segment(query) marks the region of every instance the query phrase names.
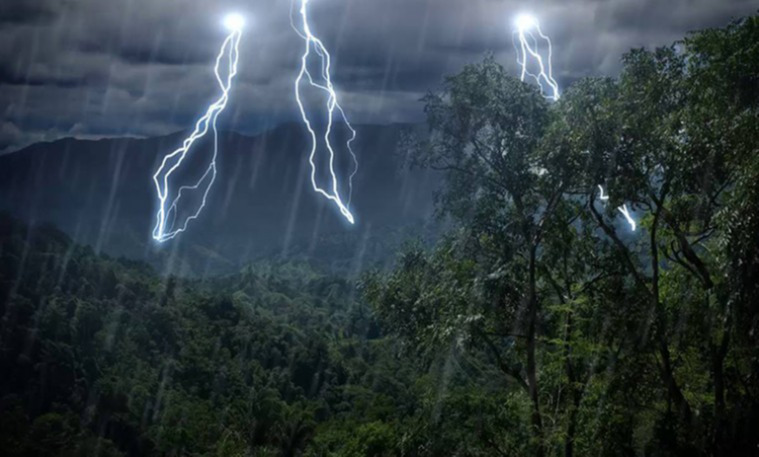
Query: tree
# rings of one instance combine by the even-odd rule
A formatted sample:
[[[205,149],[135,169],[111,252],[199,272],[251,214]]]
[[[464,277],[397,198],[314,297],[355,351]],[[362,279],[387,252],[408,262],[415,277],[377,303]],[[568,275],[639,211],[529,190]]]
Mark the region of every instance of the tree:
[[[757,99],[745,81],[756,79],[758,58],[755,43],[757,28],[755,19],[749,19],[720,31],[708,31],[693,35],[681,45],[650,51],[634,50],[625,56],[623,73],[616,85],[601,84],[588,92],[588,84],[581,85],[562,100],[560,112],[569,126],[564,142],[572,155],[586,158],[583,186],[589,211],[606,237],[615,245],[639,292],[648,298],[654,318],[650,335],[658,354],[659,371],[682,424],[685,442],[694,443],[697,448],[726,449],[721,424],[724,420],[724,370],[734,319],[731,302],[734,298],[735,283],[721,279],[730,277],[736,258],[726,255],[727,237],[734,239],[736,219],[729,223],[726,214],[735,214],[736,195],[743,195],[747,175],[755,164]],[[712,375],[715,426],[703,423],[707,418],[694,416],[692,404],[681,387],[690,380],[677,378],[683,371],[671,353],[686,354],[693,349],[710,355],[702,367]],[[634,240],[622,235],[610,216],[624,202],[644,211],[644,239]],[[598,209],[596,184],[608,184],[612,197],[605,211]],[[684,337],[679,327],[684,314],[694,313],[689,329],[701,329],[701,333]],[[748,260],[754,256],[749,248],[733,253]],[[742,207],[741,219],[752,211]]]
[[[608,454],[648,452],[654,455],[729,455],[753,453],[754,440],[745,433],[757,424],[755,344],[759,269],[757,145],[759,141],[759,25],[754,17],[722,29],[699,32],[674,45],[651,51],[639,49],[625,55],[620,79],[583,79],[572,86],[557,103],[548,105],[534,90],[509,77],[491,58],[448,79],[442,93],[425,97],[430,137],[406,142],[413,163],[444,171],[448,179],[439,203],[441,215],[453,218],[456,228],[430,253],[419,247],[408,248],[391,274],[369,277],[365,294],[385,324],[421,353],[433,355],[449,346],[466,347],[474,360],[480,352],[530,399],[533,453],[541,455],[560,441],[565,455],[599,449]],[[631,230],[616,208],[626,204],[633,211],[641,229]],[[598,410],[607,421],[582,428]]]
[[[541,409],[541,393],[538,376],[538,346],[540,338],[543,297],[540,290],[540,272],[544,257],[543,245],[548,227],[559,231],[561,223],[554,220],[565,186],[569,183],[561,173],[548,173],[547,168],[557,157],[541,149],[541,139],[551,120],[548,104],[536,89],[511,77],[490,57],[482,63],[468,66],[458,75],[448,78],[443,93],[428,95],[424,100],[430,131],[428,140],[409,142],[410,155],[417,164],[446,172],[448,184],[441,200],[441,213],[453,217],[463,228],[440,247],[430,259],[416,250],[402,257],[400,269],[385,283],[369,282],[368,295],[380,314],[414,341],[423,345],[450,344],[451,339],[461,339],[487,350],[501,371],[526,392],[532,405],[531,420],[536,455],[544,454],[544,427]]]

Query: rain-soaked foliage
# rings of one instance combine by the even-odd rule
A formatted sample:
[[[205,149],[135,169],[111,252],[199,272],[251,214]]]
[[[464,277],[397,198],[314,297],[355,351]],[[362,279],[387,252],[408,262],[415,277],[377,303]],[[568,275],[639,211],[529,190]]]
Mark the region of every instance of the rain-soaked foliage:
[[[411,131],[401,144],[413,164],[442,171],[446,177],[437,210],[452,226],[434,247],[412,242],[398,254],[393,268],[367,272],[358,280],[293,260],[268,258],[227,276],[199,279],[158,274],[148,264],[103,256],[49,226],[30,227],[7,215],[0,217],[0,452],[9,456],[64,455],[397,456],[749,456],[759,453],[759,20],[756,16],[723,28],[696,33],[671,48],[629,51],[618,79],[582,79],[571,86],[557,103],[547,102],[536,89],[513,78],[490,57],[447,79],[443,90],[424,99],[430,132]],[[638,224],[634,231],[616,208],[627,205]]]

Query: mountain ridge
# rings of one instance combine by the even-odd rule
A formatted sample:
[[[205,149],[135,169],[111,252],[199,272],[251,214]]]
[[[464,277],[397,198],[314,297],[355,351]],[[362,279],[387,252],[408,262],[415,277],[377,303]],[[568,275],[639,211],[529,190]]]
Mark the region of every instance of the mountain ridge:
[[[355,144],[360,166],[355,179],[354,206],[358,222],[354,228],[343,221],[334,205],[312,192],[306,173],[306,133],[300,124],[287,123],[253,136],[220,130],[219,175],[202,214],[179,239],[159,246],[150,239],[156,208],[152,176],[161,158],[179,145],[187,132],[179,132],[152,138],[63,139],[32,145],[22,150],[0,156],[0,207],[27,223],[47,222],[60,228],[79,243],[92,246],[96,252],[147,261],[167,273],[202,275],[234,270],[247,262],[266,257],[304,257],[315,261],[353,269],[357,254],[376,261],[390,253],[381,254],[381,243],[389,236],[399,239],[422,234],[430,227],[434,193],[439,177],[434,172],[404,169],[397,148],[403,129],[414,129],[413,124],[357,125],[358,137]]]

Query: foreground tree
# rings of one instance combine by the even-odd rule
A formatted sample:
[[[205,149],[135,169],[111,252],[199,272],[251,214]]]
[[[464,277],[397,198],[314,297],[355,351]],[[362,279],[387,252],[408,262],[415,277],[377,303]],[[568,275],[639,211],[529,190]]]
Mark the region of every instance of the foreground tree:
[[[441,211],[461,223],[464,228],[440,249],[435,259],[426,259],[422,253],[410,253],[402,261],[402,269],[383,287],[376,284],[369,287],[368,293],[381,315],[404,328],[405,333],[429,348],[450,345],[452,336],[488,350],[502,372],[527,393],[531,404],[531,424],[537,454],[542,455],[543,426],[538,378],[537,350],[541,301],[538,291],[539,250],[547,220],[552,216],[562,190],[542,174],[539,141],[549,121],[548,104],[537,91],[506,75],[503,69],[490,58],[481,64],[466,67],[461,74],[448,79],[444,94],[430,94],[425,100],[430,129],[429,140],[413,144],[411,155],[417,163],[447,172],[448,186],[442,198]]]
[[[634,50],[624,58],[624,71],[614,89],[588,91],[589,84],[580,85],[560,106],[571,138],[580,139],[566,148],[577,157],[587,157],[584,186],[589,210],[604,235],[615,245],[638,291],[650,301],[651,322],[642,322],[640,347],[651,344],[666,392],[679,421],[668,429],[680,435],[679,445],[720,455],[736,452],[733,443],[741,441],[739,427],[728,433],[725,429],[725,366],[734,329],[735,282],[724,279],[734,277],[734,264],[750,264],[757,253],[750,243],[739,250],[725,250],[741,230],[737,227],[757,211],[744,206],[752,185],[749,176],[756,163],[758,99],[745,82],[755,80],[759,66],[757,40],[757,20],[752,18],[719,31],[709,31],[695,35],[679,46],[652,51]],[[624,239],[609,216],[625,201],[642,212],[645,232],[639,240]],[[699,393],[684,391],[683,386],[698,384],[702,371],[710,374],[711,398],[703,400]],[[608,183],[613,196],[605,212],[598,208],[596,183]],[[750,230],[738,236],[756,237]]]
[[[430,254],[418,248],[405,253],[392,275],[370,277],[366,294],[382,318],[424,354],[452,344],[488,354],[488,361],[522,389],[530,405],[531,452],[541,456],[553,448],[570,457],[576,450],[613,455],[645,452],[652,455],[732,455],[757,453],[750,432],[758,423],[756,394],[757,258],[759,107],[759,22],[753,17],[722,29],[698,33],[672,47],[628,52],[620,79],[585,79],[574,85],[557,104],[547,105],[533,89],[510,77],[490,58],[448,79],[443,92],[425,98],[431,140],[409,142],[410,155],[418,164],[445,171],[449,181],[440,201],[441,214],[452,217],[458,228]],[[634,213],[640,229],[632,230],[616,208],[626,204]],[[601,198],[602,189],[610,194],[608,201]]]
[[[383,318],[418,346],[432,352],[447,345],[468,343],[471,349],[484,351],[499,370],[529,398],[533,453],[544,455],[557,435],[566,436],[566,453],[571,456],[577,423],[576,413],[589,372],[579,361],[599,356],[593,349],[575,348],[578,324],[573,318],[591,291],[603,291],[603,283],[616,275],[615,269],[588,240],[588,225],[576,217],[582,207],[565,195],[577,179],[579,162],[571,163],[572,155],[544,140],[553,121],[549,106],[536,89],[508,76],[502,67],[488,58],[482,64],[467,66],[461,74],[448,79],[443,94],[431,94],[425,99],[430,129],[429,140],[408,143],[414,163],[444,171],[449,183],[441,199],[440,214],[452,217],[461,226],[430,257],[415,249],[401,259],[399,269],[384,281],[376,276],[368,282],[367,295]],[[549,389],[541,388],[540,361],[559,368],[559,378],[548,378]],[[568,427],[552,412],[550,426],[545,422],[543,408],[571,410]],[[571,406],[564,405],[562,391],[570,391]]]

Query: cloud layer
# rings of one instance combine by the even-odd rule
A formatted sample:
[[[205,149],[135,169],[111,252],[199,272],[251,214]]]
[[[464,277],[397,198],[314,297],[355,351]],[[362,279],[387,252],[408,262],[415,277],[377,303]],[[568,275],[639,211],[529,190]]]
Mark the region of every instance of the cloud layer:
[[[303,43],[290,27],[290,0],[121,0],[1,0],[0,11],[0,151],[15,149],[28,143],[68,136],[91,137],[122,135],[143,136],[160,135],[188,127],[216,94],[211,65],[226,32],[221,25],[224,14],[237,10],[249,18],[242,45],[241,71],[224,124],[231,129],[249,133],[297,117],[292,85]],[[560,83],[591,75],[615,75],[623,52],[633,47],[666,45],[682,37],[690,30],[723,25],[734,19],[757,12],[755,1],[743,0],[549,0],[526,2],[507,0],[310,0],[312,28],[332,51],[334,80],[343,98],[343,105],[356,124],[420,121],[422,109],[417,100],[427,91],[438,87],[443,78],[490,51],[509,68],[515,71],[510,18],[526,9],[540,17],[544,30],[552,36],[556,49],[555,67]]]

